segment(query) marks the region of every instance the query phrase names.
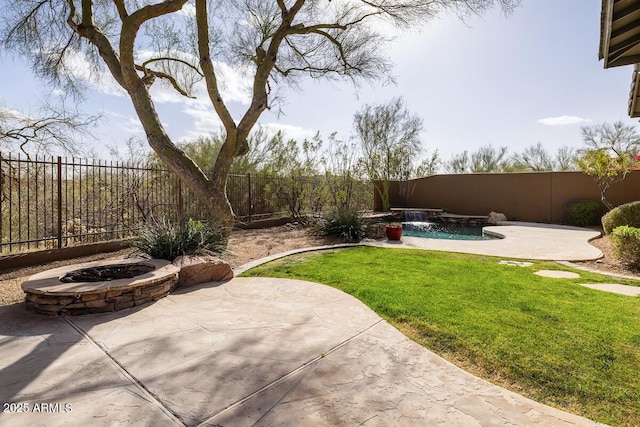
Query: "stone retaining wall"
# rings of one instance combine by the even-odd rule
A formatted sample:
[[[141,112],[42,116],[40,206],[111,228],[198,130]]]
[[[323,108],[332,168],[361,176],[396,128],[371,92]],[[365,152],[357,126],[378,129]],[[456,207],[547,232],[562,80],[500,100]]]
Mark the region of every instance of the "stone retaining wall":
[[[26,292],[25,302],[28,310],[32,310],[38,313],[48,315],[79,315],[91,313],[98,313],[116,311],[139,306],[162,298],[171,292],[176,286],[178,279],[177,273],[162,282],[150,284],[128,289],[118,289],[95,293],[87,292],[76,296],[62,295],[48,295]]]

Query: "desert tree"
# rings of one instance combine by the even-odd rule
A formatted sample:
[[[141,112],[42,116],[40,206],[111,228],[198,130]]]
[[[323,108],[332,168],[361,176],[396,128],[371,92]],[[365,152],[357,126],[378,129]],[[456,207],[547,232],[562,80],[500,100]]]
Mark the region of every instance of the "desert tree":
[[[258,126],[251,133],[248,138],[248,143],[251,149],[247,155],[235,157],[230,169],[230,173],[236,174],[259,173],[265,168],[270,155],[270,149],[273,140],[278,135],[270,134],[266,128]],[[202,135],[190,140],[178,143],[178,145],[205,173],[209,173],[214,170],[216,160],[223,145],[225,140],[224,129],[217,132],[213,132],[208,135]]]
[[[369,179],[380,181],[380,186],[375,187],[381,199],[383,212],[389,210],[389,189],[390,181],[394,180],[405,182],[413,176],[416,169],[415,160],[419,158],[423,150],[421,136],[423,129],[423,120],[418,116],[410,112],[401,98],[395,98],[386,103],[374,105],[366,105],[354,115],[354,123],[355,133],[362,155],[362,164]]]
[[[522,152],[514,155],[511,160],[512,166],[515,170],[530,171],[536,172],[545,171],[550,171],[555,170],[556,164],[553,155],[546,150],[539,141],[537,144],[526,147]]]
[[[451,159],[444,164],[444,168],[447,173],[454,174],[461,174],[470,172],[469,156],[467,149],[464,152],[458,153],[452,155]]]
[[[496,148],[491,145],[486,145],[480,147],[477,151],[473,152],[470,157],[470,168],[472,173],[485,173],[502,172],[508,165],[508,158],[507,156],[508,148],[504,146]]]
[[[583,142],[585,147],[579,150],[579,154],[584,154],[591,150],[604,150],[614,157],[619,157],[624,156],[631,157],[640,150],[640,136],[635,126],[626,124],[620,121],[612,123],[605,123],[587,126],[581,128]]]
[[[606,199],[606,194],[612,185],[625,179],[626,175],[637,165],[637,153],[640,148],[640,136],[637,132],[635,127],[618,121],[612,124],[606,123],[582,127],[583,141],[586,147],[578,151],[576,162],[579,169],[593,178],[600,189],[601,201],[609,210],[615,206]]]
[[[455,154],[451,157],[450,161],[445,164],[445,170],[449,173],[459,174],[462,173],[486,173],[503,172],[511,166],[507,155],[508,147],[502,147],[496,148],[491,145],[486,145],[480,147],[475,151],[470,154],[466,150],[459,154]]]
[[[5,47],[29,58],[36,73],[69,89],[78,87],[77,68],[96,76],[105,69],[128,95],[145,132],[149,144],[163,162],[180,177],[229,233],[233,220],[233,213],[225,192],[227,177],[234,159],[249,152],[248,136],[262,113],[273,105],[279,83],[297,83],[302,76],[346,78],[355,81],[388,79],[391,65],[384,51],[389,25],[399,29],[426,22],[441,12],[450,11],[462,15],[481,13],[498,4],[506,11],[516,6],[519,0],[357,0],[339,1],[317,0],[230,0],[222,2],[203,0],[22,0],[3,3],[2,37]],[[194,96],[194,86],[202,79],[204,83],[206,96],[224,127],[225,137],[211,176],[207,176],[169,137],[160,119],[152,97],[151,87],[164,83],[181,95]],[[245,111],[236,118],[223,94],[224,81],[221,70],[225,65],[243,71],[251,81],[250,100]]]
[[[555,165],[556,171],[576,171],[576,153],[573,147],[566,146],[562,146],[557,150],[555,158]]]
[[[328,139],[328,147],[320,160],[324,170],[329,197],[330,207],[339,214],[368,209],[372,208],[371,192],[368,183],[364,178],[363,164],[360,150],[356,140],[344,141],[337,138],[337,133],[332,133]]]
[[[537,144],[528,146],[520,153],[514,154],[511,159],[511,171],[525,171],[532,172],[555,171],[568,171],[576,169],[575,162],[575,149],[571,147],[565,146],[559,147],[555,154],[546,150],[540,141]]]

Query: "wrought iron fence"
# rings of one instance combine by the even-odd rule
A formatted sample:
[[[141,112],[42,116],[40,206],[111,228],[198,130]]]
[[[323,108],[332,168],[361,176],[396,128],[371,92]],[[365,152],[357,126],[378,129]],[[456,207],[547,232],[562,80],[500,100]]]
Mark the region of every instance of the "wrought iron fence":
[[[166,217],[177,219],[182,217],[209,218],[206,209],[172,172],[156,165],[128,164],[122,162],[70,159],[59,157],[41,157],[27,158],[19,154],[14,156],[0,154],[0,255],[40,249],[62,248],[76,244],[107,241],[131,236],[150,219]],[[266,217],[281,214],[299,215],[311,212],[320,212],[328,201],[338,194],[323,176],[301,177],[284,177],[250,174],[230,174],[227,186],[227,195],[238,221],[249,222]],[[373,195],[366,183],[358,183],[361,197],[358,209],[371,209]]]
[[[97,242],[129,237],[150,218],[191,216],[198,218],[206,217],[204,208],[171,171],[155,166],[126,164],[119,162],[93,161],[55,157],[4,156],[0,154],[0,255],[39,249],[59,248],[81,243]],[[228,196],[238,219],[249,222],[258,218],[286,211],[283,204],[265,195],[264,190],[278,181],[277,177],[246,175],[230,175],[228,186]]]

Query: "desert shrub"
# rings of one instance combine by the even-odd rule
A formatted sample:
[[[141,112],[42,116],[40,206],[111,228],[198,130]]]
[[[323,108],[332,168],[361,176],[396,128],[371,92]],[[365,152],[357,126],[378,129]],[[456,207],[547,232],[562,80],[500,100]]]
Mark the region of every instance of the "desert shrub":
[[[640,201],[634,201],[614,208],[602,217],[602,224],[605,234],[610,234],[617,227],[625,225],[632,227],[636,227],[640,228]]]
[[[574,200],[566,203],[565,207],[567,214],[568,224],[581,227],[593,225],[598,225],[600,218],[600,206],[598,202],[594,200]]]
[[[611,234],[612,241],[614,245],[618,258],[624,263],[636,267],[640,267],[640,228],[636,228],[628,226],[620,226],[615,228]]]
[[[172,261],[179,256],[201,252],[221,252],[224,248],[224,238],[221,228],[214,224],[193,219],[174,221],[163,218],[162,220],[149,222],[138,234],[134,244],[136,248],[154,258]]]
[[[319,224],[319,230],[322,235],[331,235],[340,237],[349,242],[356,242],[361,240],[365,236],[366,225],[362,217],[354,210],[340,210],[336,209],[325,216]]]

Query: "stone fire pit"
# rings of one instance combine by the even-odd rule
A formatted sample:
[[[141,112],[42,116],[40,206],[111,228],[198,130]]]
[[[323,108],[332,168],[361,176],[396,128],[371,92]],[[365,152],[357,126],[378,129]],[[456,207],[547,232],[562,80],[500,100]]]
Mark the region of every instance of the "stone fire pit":
[[[180,269],[166,260],[148,259],[126,259],[128,260],[99,261],[56,268],[32,276],[21,285],[26,295],[26,308],[42,314],[55,315],[65,314],[70,315],[115,311],[138,306],[155,301],[167,295],[176,286]]]

